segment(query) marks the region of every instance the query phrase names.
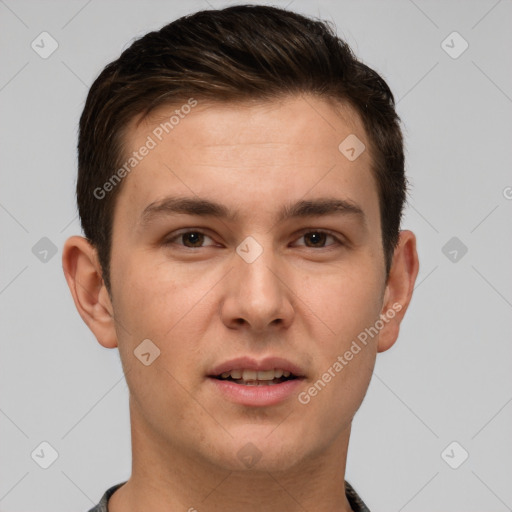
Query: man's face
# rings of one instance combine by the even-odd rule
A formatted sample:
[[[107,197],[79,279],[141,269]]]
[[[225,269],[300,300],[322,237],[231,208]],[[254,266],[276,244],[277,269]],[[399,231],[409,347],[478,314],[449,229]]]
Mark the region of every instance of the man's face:
[[[377,186],[370,170],[369,142],[358,118],[345,108],[342,117],[320,98],[289,98],[281,102],[250,104],[199,104],[159,141],[154,133],[160,122],[169,118],[179,106],[161,108],[136,128],[133,124],[126,141],[127,154],[139,149],[151,137],[157,143],[126,178],[115,208],[111,265],[112,299],[119,349],[131,395],[130,405],[134,430],[157,445],[227,469],[243,469],[244,455],[258,459],[258,467],[273,470],[285,469],[324,452],[336,442],[348,438],[351,420],[365,395],[375,361],[378,336],[370,337],[349,362],[332,370],[364,329],[374,326],[383,310],[385,275]],[[206,208],[193,214],[174,212],[169,198],[211,201],[234,213],[234,218],[209,215]],[[293,212],[296,202],[343,201],[352,207],[321,210],[312,208],[309,215],[279,215]],[[360,156],[351,162],[337,146],[352,133],[367,146]],[[133,353],[143,340],[150,340],[160,351],[159,357],[146,366]],[[257,370],[291,370],[290,380],[277,377],[272,384],[253,385]],[[316,393],[307,391],[321,378]],[[330,370],[331,378],[321,377]]]

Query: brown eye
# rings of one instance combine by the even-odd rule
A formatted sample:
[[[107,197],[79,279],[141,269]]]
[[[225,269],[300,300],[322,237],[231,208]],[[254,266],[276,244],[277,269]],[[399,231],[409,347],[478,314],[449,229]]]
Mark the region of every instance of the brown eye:
[[[204,239],[204,234],[199,232],[188,232],[181,235],[180,235],[183,241],[187,240],[191,243],[190,247],[198,247]],[[189,245],[184,244],[187,246]]]
[[[322,232],[312,232],[304,235],[304,239],[307,240],[311,240],[312,246],[313,247],[323,246],[328,235],[326,233]]]
[[[337,237],[333,235],[328,232],[320,230],[316,230],[303,233],[300,238],[303,238],[307,243],[298,245],[303,245],[308,248],[326,248],[332,245],[343,245],[342,241]],[[334,243],[326,244],[328,238],[334,239]]]
[[[201,231],[193,230],[188,231],[183,231],[170,238],[167,239],[162,243],[166,246],[179,245],[177,246],[188,248],[202,248],[206,238],[207,239],[212,240],[211,238]]]

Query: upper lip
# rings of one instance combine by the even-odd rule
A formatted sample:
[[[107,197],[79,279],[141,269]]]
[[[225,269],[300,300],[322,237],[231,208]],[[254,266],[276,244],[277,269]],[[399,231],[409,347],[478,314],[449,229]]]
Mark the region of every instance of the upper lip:
[[[288,371],[296,377],[303,377],[304,373],[299,366],[281,357],[267,357],[263,359],[257,359],[245,356],[232,359],[219,364],[216,366],[209,372],[209,376],[215,377],[225,372],[238,369],[243,369],[259,371],[263,371],[273,369],[281,369],[285,371]]]

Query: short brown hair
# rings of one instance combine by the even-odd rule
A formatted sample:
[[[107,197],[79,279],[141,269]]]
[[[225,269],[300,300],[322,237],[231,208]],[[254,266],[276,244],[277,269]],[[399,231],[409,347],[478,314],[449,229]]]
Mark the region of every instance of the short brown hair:
[[[80,218],[85,236],[97,250],[105,284],[110,293],[110,261],[114,205],[121,188],[122,182],[100,200],[93,191],[102,186],[125,161],[123,143],[128,123],[140,114],[142,119],[158,106],[186,101],[191,97],[213,101],[270,100],[286,95],[307,93],[348,104],[356,111],[362,120],[370,142],[374,175],[378,185],[386,277],[389,273],[394,249],[398,243],[401,219],[407,191],[402,134],[392,92],[380,75],[357,59],[346,42],[337,37],[330,24],[275,7],[256,5],[239,5],[219,10],[204,10],[183,17],[138,39],[113,62],[107,65],[91,86],[79,124],[77,199]]]

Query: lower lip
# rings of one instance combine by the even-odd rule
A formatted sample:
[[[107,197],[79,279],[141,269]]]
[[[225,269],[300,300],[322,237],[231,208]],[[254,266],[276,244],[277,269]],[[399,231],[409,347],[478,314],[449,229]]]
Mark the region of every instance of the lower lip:
[[[293,395],[301,385],[303,379],[299,378],[286,381],[278,384],[251,386],[240,384],[227,380],[222,380],[211,377],[209,379],[218,391],[231,401],[242,405],[251,406],[269,406],[278,404]]]

